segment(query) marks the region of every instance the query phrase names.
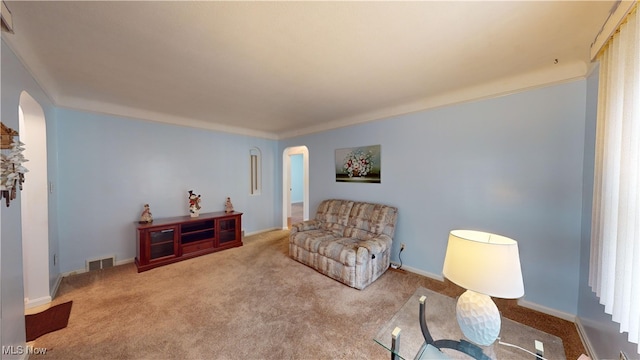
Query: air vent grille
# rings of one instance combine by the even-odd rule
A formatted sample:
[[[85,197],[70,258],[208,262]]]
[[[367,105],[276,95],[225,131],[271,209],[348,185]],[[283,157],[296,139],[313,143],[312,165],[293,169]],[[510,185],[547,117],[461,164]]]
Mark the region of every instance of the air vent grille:
[[[86,270],[89,271],[97,270],[112,267],[115,265],[115,256],[110,256],[112,257],[108,257],[99,259],[95,259],[87,260],[86,263]]]

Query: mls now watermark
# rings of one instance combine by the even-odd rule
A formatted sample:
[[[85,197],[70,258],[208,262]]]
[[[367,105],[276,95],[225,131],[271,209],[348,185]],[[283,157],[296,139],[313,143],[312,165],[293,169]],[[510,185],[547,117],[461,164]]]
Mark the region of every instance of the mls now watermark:
[[[30,346],[2,346],[2,355],[46,355],[47,348],[41,348]]]

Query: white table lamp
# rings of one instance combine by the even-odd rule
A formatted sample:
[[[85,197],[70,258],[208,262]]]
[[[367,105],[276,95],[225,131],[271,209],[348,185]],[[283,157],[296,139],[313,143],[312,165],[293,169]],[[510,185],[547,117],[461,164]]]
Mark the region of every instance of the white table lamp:
[[[477,344],[486,346],[491,344],[499,337],[501,322],[501,318],[497,307],[490,297],[514,299],[524,296],[524,290],[517,241],[503,236],[478,231],[466,230],[454,230],[450,232],[443,268],[443,275],[452,282],[468,290],[459,297],[456,308],[456,316],[462,332],[468,339]]]

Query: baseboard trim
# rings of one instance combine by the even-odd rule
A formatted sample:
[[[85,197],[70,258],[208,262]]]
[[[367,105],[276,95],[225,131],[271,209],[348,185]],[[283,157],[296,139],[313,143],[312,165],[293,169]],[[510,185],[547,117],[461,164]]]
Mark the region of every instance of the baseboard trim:
[[[259,234],[275,230],[289,230],[286,228],[282,228],[282,229],[275,227],[271,227],[273,228],[269,228],[257,231],[245,233],[245,237]]]
[[[428,272],[415,268],[406,265],[402,265],[401,268],[402,269],[407,271],[413,273],[444,282],[445,278],[441,275]]]
[[[526,300],[518,300],[518,305],[527,308],[534,310],[569,321],[575,323],[576,321],[576,315],[564,312],[541,305]]]
[[[116,266],[121,265],[130,264],[128,263],[133,263],[135,262],[135,258],[128,258],[130,259],[119,260],[121,261],[116,261]]]
[[[63,277],[61,274],[58,274],[58,277],[57,277],[53,287],[51,290],[51,298],[54,299],[55,299],[56,296],[59,289],[59,287],[62,281]]]
[[[576,317],[575,326],[576,324],[577,331],[585,348],[587,352],[587,355],[592,359],[597,359],[594,354],[596,354],[595,349],[588,336],[587,335],[586,330],[583,325],[579,317]]]
[[[73,270],[68,272],[62,273],[60,274],[60,278],[63,278],[72,275],[84,273],[88,272],[86,268],[82,268],[82,269]],[[125,264],[134,263],[135,259],[136,258],[128,258],[130,259],[118,260],[116,261],[114,266],[125,265]]]
[[[37,307],[43,305],[51,303],[53,297],[49,296],[45,296],[36,299],[30,300],[32,299],[25,299],[25,309],[29,309]]]
[[[53,298],[57,292],[60,283],[63,278],[72,275],[79,274],[87,272],[86,268],[79,269],[61,273],[58,278],[54,287],[54,292],[53,290],[51,298]],[[281,230],[276,227],[271,227],[273,228],[268,228],[261,230],[248,233],[245,233],[245,237],[259,234],[275,230]],[[115,266],[127,264],[135,262],[135,258],[130,258],[128,259],[120,260],[116,260]],[[289,230],[285,228],[284,230]]]
[[[575,323],[576,321],[576,315],[567,313],[554,309],[550,308],[531,302],[524,300],[519,300],[517,305],[527,308],[541,312],[545,314],[553,316],[565,320]],[[430,273],[419,269],[404,265],[402,265],[402,269],[407,271],[413,273],[444,282],[445,280],[443,276],[439,274]]]

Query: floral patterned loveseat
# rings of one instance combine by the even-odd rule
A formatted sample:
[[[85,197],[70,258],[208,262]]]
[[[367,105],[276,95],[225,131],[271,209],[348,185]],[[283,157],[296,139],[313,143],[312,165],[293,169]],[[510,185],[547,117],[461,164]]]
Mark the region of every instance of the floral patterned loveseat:
[[[363,289],[383,274],[388,268],[390,264],[391,247],[397,219],[397,208],[386,205],[345,200],[332,199],[325,200],[319,205],[314,219],[292,225],[289,240],[289,255],[294,259],[328,276],[354,288]]]

